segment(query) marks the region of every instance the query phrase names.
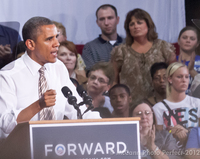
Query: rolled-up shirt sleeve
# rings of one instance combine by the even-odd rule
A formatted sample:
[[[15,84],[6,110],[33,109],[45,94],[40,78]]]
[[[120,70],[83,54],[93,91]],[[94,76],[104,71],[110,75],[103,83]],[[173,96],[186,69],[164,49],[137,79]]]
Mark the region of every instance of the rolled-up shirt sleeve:
[[[2,133],[3,135],[5,132],[5,136],[11,132],[17,124],[16,119],[18,115],[21,110],[16,110],[17,100],[15,86],[12,80],[12,79],[5,75],[6,74],[1,73],[0,76],[0,125]]]

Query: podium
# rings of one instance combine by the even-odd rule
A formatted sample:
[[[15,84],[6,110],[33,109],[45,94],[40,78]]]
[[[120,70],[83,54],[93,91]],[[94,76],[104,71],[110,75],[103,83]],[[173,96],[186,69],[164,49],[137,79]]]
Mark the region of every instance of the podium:
[[[56,121],[32,121],[18,124],[6,139],[3,144],[0,150],[0,159],[57,159],[55,158],[64,159],[122,159],[122,158],[129,159],[140,159],[139,151],[140,152],[139,118],[129,117],[131,118],[119,118],[97,119],[68,120]]]

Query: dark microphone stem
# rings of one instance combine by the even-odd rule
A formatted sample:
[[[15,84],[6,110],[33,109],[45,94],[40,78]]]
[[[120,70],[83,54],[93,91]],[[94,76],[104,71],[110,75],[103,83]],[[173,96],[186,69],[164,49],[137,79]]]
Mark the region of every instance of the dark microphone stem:
[[[75,96],[69,96],[68,99],[68,103],[74,106],[74,107],[77,111],[77,119],[82,119],[82,115],[78,104],[77,105],[77,100]]]
[[[72,93],[70,89],[66,86],[61,89],[61,90],[63,94],[67,99],[68,97],[68,103],[74,106],[74,107],[77,111],[77,119],[82,119],[82,116],[81,111],[79,107],[81,106],[77,104],[77,100],[75,96],[72,96]]]

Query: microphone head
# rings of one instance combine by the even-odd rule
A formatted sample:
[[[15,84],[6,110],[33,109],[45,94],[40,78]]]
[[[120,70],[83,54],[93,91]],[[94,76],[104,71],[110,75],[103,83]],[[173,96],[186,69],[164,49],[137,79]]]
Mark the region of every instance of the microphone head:
[[[78,93],[81,97],[83,97],[83,93],[87,93],[86,92],[82,86],[80,84],[76,89]]]
[[[66,86],[64,86],[61,90],[64,96],[67,98],[72,95],[72,93],[70,89]]]

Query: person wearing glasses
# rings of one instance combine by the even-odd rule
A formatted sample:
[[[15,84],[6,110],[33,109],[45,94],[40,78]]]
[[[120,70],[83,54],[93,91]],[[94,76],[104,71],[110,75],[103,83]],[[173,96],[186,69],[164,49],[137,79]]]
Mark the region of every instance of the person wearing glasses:
[[[189,72],[187,66],[182,63],[176,62],[168,66],[167,71],[166,97],[163,101],[156,104],[153,108],[157,121],[157,127],[156,125],[157,130],[167,130],[172,133],[179,143],[180,146],[185,146],[185,144],[187,140],[187,136],[189,132],[192,127],[198,127],[199,123],[200,113],[200,99],[186,95],[186,90],[188,89],[189,79]]]
[[[166,98],[166,74],[167,64],[163,62],[158,62],[160,63],[155,63],[151,66],[150,71],[152,79],[152,83],[153,89],[152,96],[148,98],[148,101],[149,103],[152,107],[157,103],[161,101]]]
[[[140,129],[140,134],[141,154],[141,158],[144,159],[180,159],[183,157],[182,156],[177,154],[182,152],[179,152],[179,149],[175,139],[169,132],[164,130],[162,131],[156,131],[155,126],[155,120],[153,112],[151,106],[146,103],[148,102],[144,100],[143,102],[142,102],[133,109],[132,114],[133,117],[139,117],[142,119],[139,121]]]
[[[114,72],[113,68],[111,64],[107,62],[99,62],[93,66],[88,74],[88,82],[86,88],[87,86],[87,93],[92,97],[93,103],[94,108],[103,107],[105,107],[109,109],[110,113],[112,113],[113,109],[110,103],[110,99],[109,97],[104,95],[110,88],[112,86],[114,79]]]

